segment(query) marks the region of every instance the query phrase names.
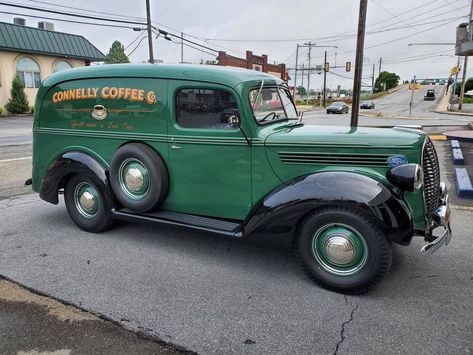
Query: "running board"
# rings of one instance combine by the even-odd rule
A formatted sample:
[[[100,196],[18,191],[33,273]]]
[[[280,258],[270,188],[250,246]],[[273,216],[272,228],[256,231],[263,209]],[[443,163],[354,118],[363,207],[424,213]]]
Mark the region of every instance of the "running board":
[[[238,231],[240,224],[224,220],[198,216],[196,215],[165,211],[164,210],[144,213],[140,213],[134,212],[128,209],[123,209],[119,210],[111,210],[114,218],[132,222],[141,221],[152,222],[164,224],[175,225],[199,230],[211,232],[233,237],[242,237],[242,232]]]

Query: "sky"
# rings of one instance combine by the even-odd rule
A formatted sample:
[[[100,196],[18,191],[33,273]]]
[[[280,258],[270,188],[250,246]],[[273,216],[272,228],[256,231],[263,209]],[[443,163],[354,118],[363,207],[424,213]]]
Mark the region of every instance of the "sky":
[[[151,14],[154,26],[180,36],[181,31],[187,39],[216,50],[222,50],[231,55],[244,57],[247,49],[258,55],[267,54],[269,62],[286,63],[287,68],[294,68],[296,59],[296,45],[311,42],[316,44],[311,53],[311,66],[323,64],[324,51],[326,51],[331,69],[327,76],[327,87],[334,89],[339,85],[345,88],[352,88],[353,71],[346,72],[344,66],[347,61],[355,62],[356,34],[358,20],[359,0],[334,0],[330,1],[314,0],[236,0],[232,1],[212,0],[150,0]],[[457,24],[468,21],[471,0],[368,0],[368,4],[363,73],[363,83],[370,86],[374,63],[375,79],[379,69],[379,59],[382,58],[382,69],[398,74],[402,80],[411,80],[415,74],[416,78],[448,77],[450,70],[457,62],[453,45],[441,45],[437,43],[454,43]],[[102,20],[84,19],[0,5],[0,21],[12,22],[14,17],[25,17],[28,26],[37,26],[37,22],[43,20],[53,22],[57,31],[82,35],[106,55],[114,40],[122,42],[131,61],[137,63],[148,60],[148,46],[145,31],[137,32],[131,29],[140,25],[111,23]],[[141,23],[146,17],[145,0],[121,0],[107,1],[85,0],[5,0],[6,3],[98,17],[102,19],[117,19]],[[168,63],[178,63],[181,59],[181,47],[174,36],[170,42],[161,37],[153,39],[154,57]],[[184,61],[198,63],[202,60],[215,60],[217,53],[210,50],[201,51],[184,46]],[[128,28],[118,28],[62,22],[57,19],[126,26]],[[311,88],[318,90],[323,84],[323,76],[315,73],[311,75]],[[298,64],[308,66],[308,48],[300,48]],[[294,72],[290,70],[290,76],[294,79]],[[39,16],[43,18],[34,18],[27,15]],[[419,45],[428,42],[432,45]],[[16,13],[22,16],[4,13]],[[44,17],[56,18],[51,20]]]

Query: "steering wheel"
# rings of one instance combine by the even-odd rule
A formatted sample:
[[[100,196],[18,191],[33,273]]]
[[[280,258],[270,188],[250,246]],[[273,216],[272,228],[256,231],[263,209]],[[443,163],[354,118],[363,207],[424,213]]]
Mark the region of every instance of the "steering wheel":
[[[272,120],[274,120],[275,119],[277,115],[276,116],[276,112],[271,112],[269,113],[260,120],[260,122],[263,122],[264,121],[271,116],[272,116]]]

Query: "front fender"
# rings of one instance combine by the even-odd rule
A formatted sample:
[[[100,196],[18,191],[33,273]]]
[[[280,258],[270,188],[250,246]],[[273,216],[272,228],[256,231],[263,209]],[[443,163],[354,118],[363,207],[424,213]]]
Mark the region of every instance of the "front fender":
[[[39,194],[41,199],[54,204],[58,204],[58,190],[63,187],[64,179],[68,176],[74,174],[94,174],[103,184],[103,188],[107,189],[109,185],[108,179],[105,168],[91,156],[83,152],[77,151],[71,151],[62,154],[55,159],[48,167],[42,179]]]
[[[389,240],[399,244],[408,244],[413,234],[413,226],[411,214],[406,204],[402,199],[380,182],[363,175],[347,172],[322,172],[299,177],[275,189],[256,205],[243,225],[243,234],[248,235],[255,232],[272,233],[278,233],[293,232],[299,221],[309,212],[323,206],[349,206],[371,216],[386,235]]]

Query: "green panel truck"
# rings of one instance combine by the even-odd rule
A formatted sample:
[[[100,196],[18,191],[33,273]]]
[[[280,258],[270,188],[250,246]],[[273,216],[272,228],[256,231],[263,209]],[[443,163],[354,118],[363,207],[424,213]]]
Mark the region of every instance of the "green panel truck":
[[[57,205],[59,193],[63,193],[66,207],[73,222],[83,230],[96,233],[110,228],[115,220],[149,222],[186,227],[232,237],[242,237],[262,233],[275,236],[291,235],[296,256],[309,276],[322,287],[344,293],[363,293],[379,281],[390,267],[392,257],[391,244],[409,245],[414,236],[421,236],[427,242],[421,251],[428,255],[450,241],[448,197],[445,184],[441,182],[438,159],[433,144],[422,130],[407,128],[358,128],[305,125],[297,111],[287,84],[273,76],[261,72],[206,65],[127,65],[98,66],[62,71],[48,77],[39,90],[35,105],[32,186],[43,200]]]

